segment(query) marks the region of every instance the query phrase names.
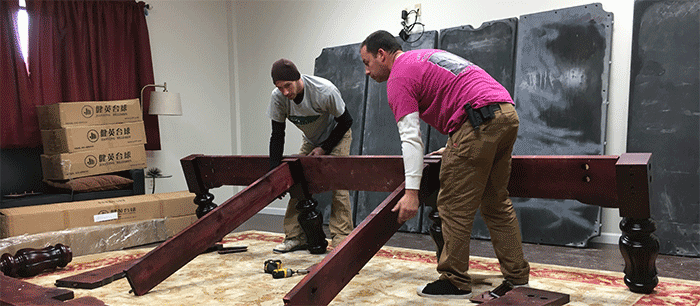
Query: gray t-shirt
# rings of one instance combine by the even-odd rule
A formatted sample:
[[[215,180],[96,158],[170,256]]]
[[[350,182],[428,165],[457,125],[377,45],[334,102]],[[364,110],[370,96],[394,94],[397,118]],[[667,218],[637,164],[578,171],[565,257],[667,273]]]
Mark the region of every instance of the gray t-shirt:
[[[327,139],[336,125],[335,117],[339,117],[345,112],[345,104],[337,87],[329,81],[324,78],[301,74],[304,86],[304,94],[302,102],[298,104],[287,98],[276,88],[272,91],[270,104],[268,110],[268,115],[271,120],[284,123],[287,118],[302,131],[304,139],[315,146],[319,146],[323,141]]]

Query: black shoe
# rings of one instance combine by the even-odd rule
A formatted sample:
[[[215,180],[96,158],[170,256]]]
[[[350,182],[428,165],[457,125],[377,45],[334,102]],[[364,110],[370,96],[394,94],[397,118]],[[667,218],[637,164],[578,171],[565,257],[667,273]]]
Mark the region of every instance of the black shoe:
[[[417,294],[424,297],[446,298],[451,299],[467,299],[471,297],[471,290],[462,290],[458,288],[449,281],[447,280],[438,280],[424,286],[418,287]]]

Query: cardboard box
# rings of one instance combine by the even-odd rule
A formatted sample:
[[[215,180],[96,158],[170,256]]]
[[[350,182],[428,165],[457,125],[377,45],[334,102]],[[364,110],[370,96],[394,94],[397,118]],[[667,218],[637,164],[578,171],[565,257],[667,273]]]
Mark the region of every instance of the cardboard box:
[[[197,220],[196,215],[192,215],[140,221],[120,224],[102,225],[85,227],[27,235],[18,236],[0,239],[0,254],[8,253],[14,255],[18,251],[25,248],[41,249],[49,246],[53,246],[59,243],[70,247],[74,257],[135,247],[164,241],[178,233]]]
[[[190,215],[175,217],[165,218],[165,228],[167,239],[179,233],[199,219],[197,217],[194,213]]]
[[[11,237],[26,234],[33,234],[89,226],[117,224],[154,219],[187,216],[193,215],[197,207],[194,203],[194,194],[184,191],[176,193],[152,195],[154,194],[94,200],[0,209],[0,237]]]
[[[65,127],[110,124],[142,121],[142,113],[139,99],[129,99],[127,100],[103,101],[75,102],[67,102],[37,106],[37,110],[40,129],[45,130],[57,129]]]
[[[146,143],[146,137],[143,121],[140,122],[86,126],[79,126],[48,130],[42,130],[41,132],[44,154],[50,155],[53,154],[81,152],[119,147],[142,145]]]
[[[135,146],[109,148],[73,153],[65,153],[53,155],[41,154],[41,160],[43,175],[44,179],[62,180],[127,170],[143,168],[147,167],[145,149],[143,145],[137,145]]]

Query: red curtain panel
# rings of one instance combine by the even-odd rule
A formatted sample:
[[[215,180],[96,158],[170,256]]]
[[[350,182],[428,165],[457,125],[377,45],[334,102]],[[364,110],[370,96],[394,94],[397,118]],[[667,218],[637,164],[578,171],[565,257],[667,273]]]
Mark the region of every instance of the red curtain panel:
[[[3,118],[7,110],[14,118],[2,121],[3,138],[1,147],[36,147],[40,145],[38,121],[36,117],[36,106],[71,101],[101,101],[139,98],[142,86],[154,83],[149,37],[144,12],[145,3],[123,0],[96,1],[92,0],[77,1],[26,0],[29,22],[28,82],[22,82],[21,68],[15,68],[14,76],[5,71],[3,59],[3,76],[14,77],[17,88],[27,88],[29,95],[21,95],[22,90],[16,89],[17,102],[7,103],[3,99]],[[160,150],[160,141],[157,116],[147,115],[149,103],[147,97],[144,102],[144,122],[146,130],[148,150]],[[12,56],[16,51],[6,52],[3,39],[3,58]],[[8,134],[17,133],[17,142],[11,137],[5,138],[6,128]]]
[[[1,128],[0,141],[2,148],[12,148],[24,146],[37,146],[40,142],[40,137],[34,104],[24,103],[24,101],[32,101],[29,90],[29,83],[27,71],[19,46],[19,40],[16,34],[17,22],[17,13],[19,9],[18,1],[0,1],[0,55],[0,80],[0,109],[2,113],[0,117]]]

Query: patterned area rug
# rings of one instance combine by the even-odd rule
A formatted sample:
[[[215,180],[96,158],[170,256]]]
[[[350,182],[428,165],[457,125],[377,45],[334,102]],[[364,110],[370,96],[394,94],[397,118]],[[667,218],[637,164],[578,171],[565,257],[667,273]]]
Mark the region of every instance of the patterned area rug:
[[[324,255],[311,255],[305,251],[282,254],[274,254],[271,249],[284,238],[281,234],[255,231],[229,234],[223,242],[248,247],[246,252],[221,255],[216,253],[202,254],[143,296],[136,296],[129,293],[130,287],[127,280],[123,278],[102,287],[90,290],[74,289],[75,297],[94,296],[109,305],[282,305],[284,296],[302,279],[303,275],[294,275],[288,278],[276,279],[262,270],[266,259],[280,259],[286,268],[303,269],[321,261]],[[416,294],[416,288],[434,280],[438,277],[434,252],[388,247],[383,247],[336,297],[330,305],[463,305],[471,303],[465,300],[439,300],[422,298]],[[569,294],[571,302],[566,305],[700,305],[700,282],[667,278],[662,278],[654,293],[647,295],[631,293],[625,286],[622,273],[601,271],[531,263],[530,287]],[[77,257],[65,268],[24,280],[41,286],[54,287],[55,280],[104,266],[140,257],[151,249],[132,249]],[[474,280],[473,292],[478,293],[492,289],[503,281],[496,259],[471,256],[470,272]]]

